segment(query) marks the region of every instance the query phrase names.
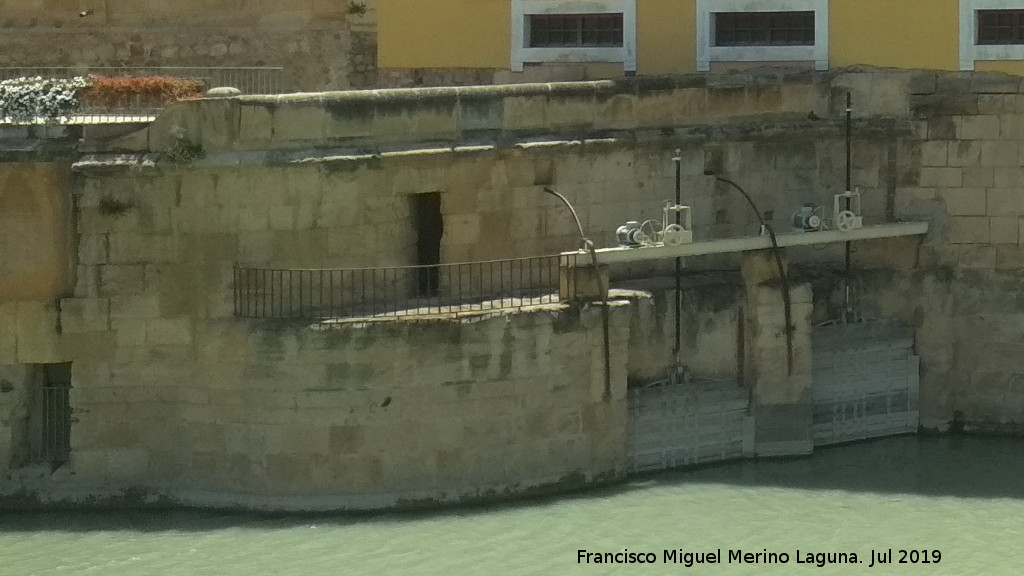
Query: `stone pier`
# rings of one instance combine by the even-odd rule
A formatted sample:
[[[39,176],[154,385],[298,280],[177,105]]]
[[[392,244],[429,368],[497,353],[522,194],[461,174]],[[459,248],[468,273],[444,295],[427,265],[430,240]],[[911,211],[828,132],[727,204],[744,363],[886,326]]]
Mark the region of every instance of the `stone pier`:
[[[744,381],[752,392],[751,411],[756,423],[755,451],[758,456],[775,456],[809,454],[813,448],[811,430],[812,422],[810,317],[813,306],[811,288],[807,283],[795,286],[783,283],[778,266],[771,249],[744,253],[742,261],[742,273],[746,295]],[[790,324],[791,338],[786,338],[787,328],[783,290],[788,290],[791,310]],[[782,253],[784,270],[786,257]]]

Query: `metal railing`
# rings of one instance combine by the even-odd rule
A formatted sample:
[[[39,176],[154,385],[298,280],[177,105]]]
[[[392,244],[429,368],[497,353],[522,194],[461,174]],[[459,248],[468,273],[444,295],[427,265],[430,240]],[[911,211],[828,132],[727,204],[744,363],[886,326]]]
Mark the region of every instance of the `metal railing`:
[[[69,394],[70,388],[66,386],[45,386],[41,388],[41,403],[39,437],[33,445],[32,461],[36,462],[58,464],[68,462],[70,451],[70,402]]]
[[[285,90],[282,84],[283,68],[279,67],[0,67],[0,80],[5,80],[26,77],[63,78],[92,75],[115,77],[167,76],[197,80],[203,83],[207,89],[222,86],[236,87],[244,94],[280,94]],[[151,122],[163,108],[140,100],[138,103],[110,108],[83,105],[71,115],[53,119],[38,119],[34,121],[15,121],[0,118],[0,123],[13,124],[41,124],[46,122],[64,124],[93,124],[106,123]]]
[[[292,318],[313,319],[411,317],[446,315],[505,309],[559,302],[560,262],[563,257],[555,255],[494,261],[403,267],[340,269],[268,269],[235,267],[234,272],[234,312],[236,316],[250,318]]]
[[[221,86],[229,86],[237,88],[245,94],[282,94],[282,67],[160,67],[0,67],[0,81],[22,77],[65,78],[93,75],[115,77],[169,76],[179,78],[195,79],[201,81],[209,88]]]

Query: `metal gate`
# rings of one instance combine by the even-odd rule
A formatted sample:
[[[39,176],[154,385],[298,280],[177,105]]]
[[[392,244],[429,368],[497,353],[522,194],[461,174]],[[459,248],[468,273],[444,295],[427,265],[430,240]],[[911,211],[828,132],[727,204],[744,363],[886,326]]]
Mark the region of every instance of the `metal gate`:
[[[68,461],[70,453],[70,425],[71,409],[69,400],[71,380],[71,363],[42,365],[38,390],[32,415],[34,434],[31,445],[31,458],[33,462],[57,465]]]
[[[896,324],[880,322],[857,323],[816,328],[812,335],[813,363],[812,397],[814,410],[813,435],[815,445],[825,445],[884,436],[916,432],[918,427],[919,357],[913,353],[913,330]]]
[[[749,400],[747,391],[737,386],[735,382],[717,383],[673,382],[666,380],[639,387],[631,388],[628,395],[629,413],[627,432],[627,472],[632,473],[668,469],[680,466],[738,458],[751,454],[753,445],[753,421],[747,416]]]

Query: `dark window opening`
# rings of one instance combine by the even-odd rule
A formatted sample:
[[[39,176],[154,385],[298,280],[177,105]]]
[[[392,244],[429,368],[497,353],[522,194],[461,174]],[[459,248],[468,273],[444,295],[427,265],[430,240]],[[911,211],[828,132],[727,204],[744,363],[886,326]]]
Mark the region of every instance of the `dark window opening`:
[[[815,42],[815,13],[811,10],[797,12],[740,12],[714,13],[714,46],[813,46]]]
[[[416,194],[412,196],[417,256],[416,264],[423,267],[418,269],[417,276],[417,284],[418,294],[432,296],[438,294],[439,284],[439,270],[441,247],[441,242],[443,234],[443,220],[441,212],[441,193],[435,193]]]
[[[1024,10],[979,10],[977,14],[977,45],[1015,45],[1024,44]]]
[[[623,47],[623,13],[611,14],[528,15],[528,47]]]
[[[34,390],[31,407],[29,427],[31,431],[30,446],[31,462],[49,464],[55,468],[69,460],[71,412],[70,404],[71,370],[71,363],[43,364],[36,377],[38,384],[31,386]]]

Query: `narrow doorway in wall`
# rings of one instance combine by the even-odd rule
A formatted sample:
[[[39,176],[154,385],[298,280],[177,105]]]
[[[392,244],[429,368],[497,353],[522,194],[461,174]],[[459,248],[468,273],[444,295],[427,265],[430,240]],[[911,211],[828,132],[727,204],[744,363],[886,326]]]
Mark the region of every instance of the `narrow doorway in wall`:
[[[41,464],[49,464],[54,468],[68,461],[70,453],[70,429],[71,417],[70,399],[71,377],[71,362],[58,364],[42,364],[37,371],[32,388],[33,392],[29,424],[31,461]]]
[[[432,296],[438,294],[440,275],[436,265],[440,264],[441,242],[443,234],[443,221],[441,211],[441,194],[437,192],[415,194],[411,198],[413,204],[412,209],[416,239],[416,265],[428,267],[417,269],[417,294]]]

